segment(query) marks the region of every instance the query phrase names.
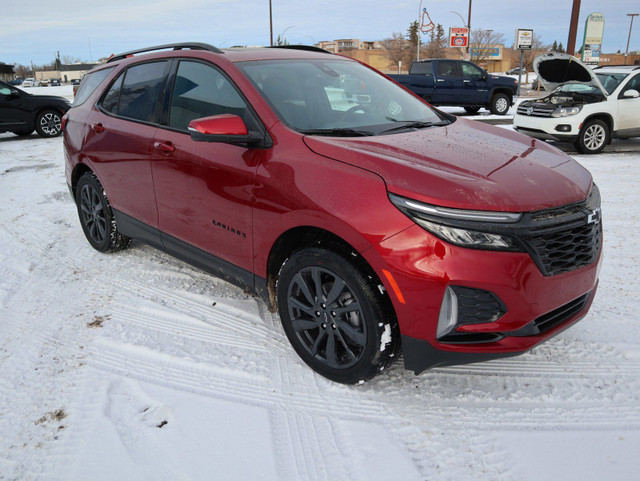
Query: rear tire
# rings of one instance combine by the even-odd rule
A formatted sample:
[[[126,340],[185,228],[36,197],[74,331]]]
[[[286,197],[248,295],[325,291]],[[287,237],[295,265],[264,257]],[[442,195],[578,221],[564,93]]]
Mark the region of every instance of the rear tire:
[[[595,119],[584,124],[574,145],[581,153],[588,154],[596,154],[601,152],[609,142],[610,133],[607,124],[601,120]]]
[[[122,250],[130,245],[131,239],[121,234],[118,230],[113,212],[105,192],[97,177],[91,172],[86,172],[79,180],[76,187],[75,198],[80,222],[86,237],[90,244],[97,250],[104,253]]]
[[[376,277],[346,258],[330,250],[314,247],[297,251],[284,262],[276,284],[278,308],[282,324],[289,341],[301,359],[315,371],[325,377],[339,383],[352,384],[369,379],[382,371],[397,358],[400,348],[400,336],[396,318],[387,295],[381,293]]]
[[[464,107],[464,109],[467,113],[472,114],[476,114],[480,109],[480,107]]]
[[[51,138],[59,136],[62,132],[62,114],[55,110],[44,110],[37,115],[35,127],[38,134],[42,137]]]
[[[505,94],[501,93],[497,93],[492,97],[490,104],[490,110],[492,114],[497,115],[506,115],[510,107],[510,102],[509,97]]]

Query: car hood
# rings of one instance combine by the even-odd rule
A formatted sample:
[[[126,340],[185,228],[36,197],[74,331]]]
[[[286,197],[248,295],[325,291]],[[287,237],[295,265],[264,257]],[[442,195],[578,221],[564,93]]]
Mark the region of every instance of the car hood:
[[[609,96],[592,69],[573,56],[565,53],[552,52],[539,55],[534,59],[533,66],[535,72],[547,91],[555,90],[559,86],[565,83],[581,83],[595,86],[600,89],[604,96]]]
[[[515,132],[474,121],[459,119],[445,127],[435,127],[404,133],[371,137],[348,138],[305,136],[303,141],[315,153],[377,173],[384,179],[390,192],[432,204],[456,208],[518,212],[533,211],[581,201],[587,197],[592,181],[590,173],[566,154],[540,141]]]

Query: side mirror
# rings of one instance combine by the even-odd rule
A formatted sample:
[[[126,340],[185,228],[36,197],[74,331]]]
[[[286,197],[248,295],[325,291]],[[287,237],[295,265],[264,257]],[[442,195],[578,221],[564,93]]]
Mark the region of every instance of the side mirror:
[[[263,136],[256,132],[249,132],[242,118],[236,115],[228,114],[221,114],[192,120],[189,124],[188,129],[192,139],[195,141],[206,142],[215,142],[235,144],[258,145],[264,142]]]
[[[482,80],[487,80],[488,78],[488,72],[486,70],[482,70]]]
[[[638,90],[633,89],[629,89],[624,92],[623,95],[624,98],[636,98],[640,97],[640,92],[638,92]]]

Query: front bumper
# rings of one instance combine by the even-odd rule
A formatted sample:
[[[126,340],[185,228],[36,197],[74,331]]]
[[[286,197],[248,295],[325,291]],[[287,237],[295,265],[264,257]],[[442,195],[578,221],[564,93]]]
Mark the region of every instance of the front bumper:
[[[574,142],[578,137],[580,129],[582,116],[578,115],[566,117],[560,117],[556,118],[550,117],[529,116],[515,113],[513,123],[514,130],[538,139],[545,140],[552,140],[568,142]],[[564,126],[564,130],[559,130],[557,126]]]
[[[601,259],[601,252],[596,262],[575,270],[552,276],[545,276],[528,253],[486,251],[453,246],[434,237],[418,226],[413,226],[383,242],[376,248],[387,266],[382,267],[390,272],[402,296],[403,303],[395,293],[394,286],[382,279],[394,305],[403,339],[405,367],[419,373],[431,367],[480,361],[521,354],[573,324],[586,315],[595,295]],[[448,286],[463,286],[492,292],[507,306],[507,312],[494,322],[458,327],[459,332],[482,334],[501,333],[501,339],[492,342],[448,343],[436,339],[438,316],[445,291]],[[583,305],[540,333],[530,327],[534,321],[582,297],[586,300]]]

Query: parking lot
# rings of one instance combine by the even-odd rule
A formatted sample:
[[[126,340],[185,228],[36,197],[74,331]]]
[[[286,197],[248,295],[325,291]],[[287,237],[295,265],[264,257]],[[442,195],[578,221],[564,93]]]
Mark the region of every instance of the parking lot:
[[[573,157],[591,171],[602,193],[605,243],[599,290],[589,315],[572,328],[521,357],[472,365],[434,369],[416,377],[399,363],[367,384],[349,387],[332,383],[307,368],[288,344],[277,315],[269,312],[262,301],[225,282],[140,243],[121,253],[106,255],[94,251],[83,236],[65,181],[62,138],[46,139],[0,134],[0,308],[4,312],[0,333],[0,479],[197,479],[255,479],[380,480],[384,479],[565,480],[628,479],[637,472],[640,441],[640,325],[638,313],[640,238],[632,232],[640,218],[630,206],[640,204],[640,139],[613,142],[602,155]],[[72,97],[70,86],[31,88],[29,92]],[[482,114],[465,117],[481,121],[493,120]],[[573,155],[572,145],[556,145]]]

